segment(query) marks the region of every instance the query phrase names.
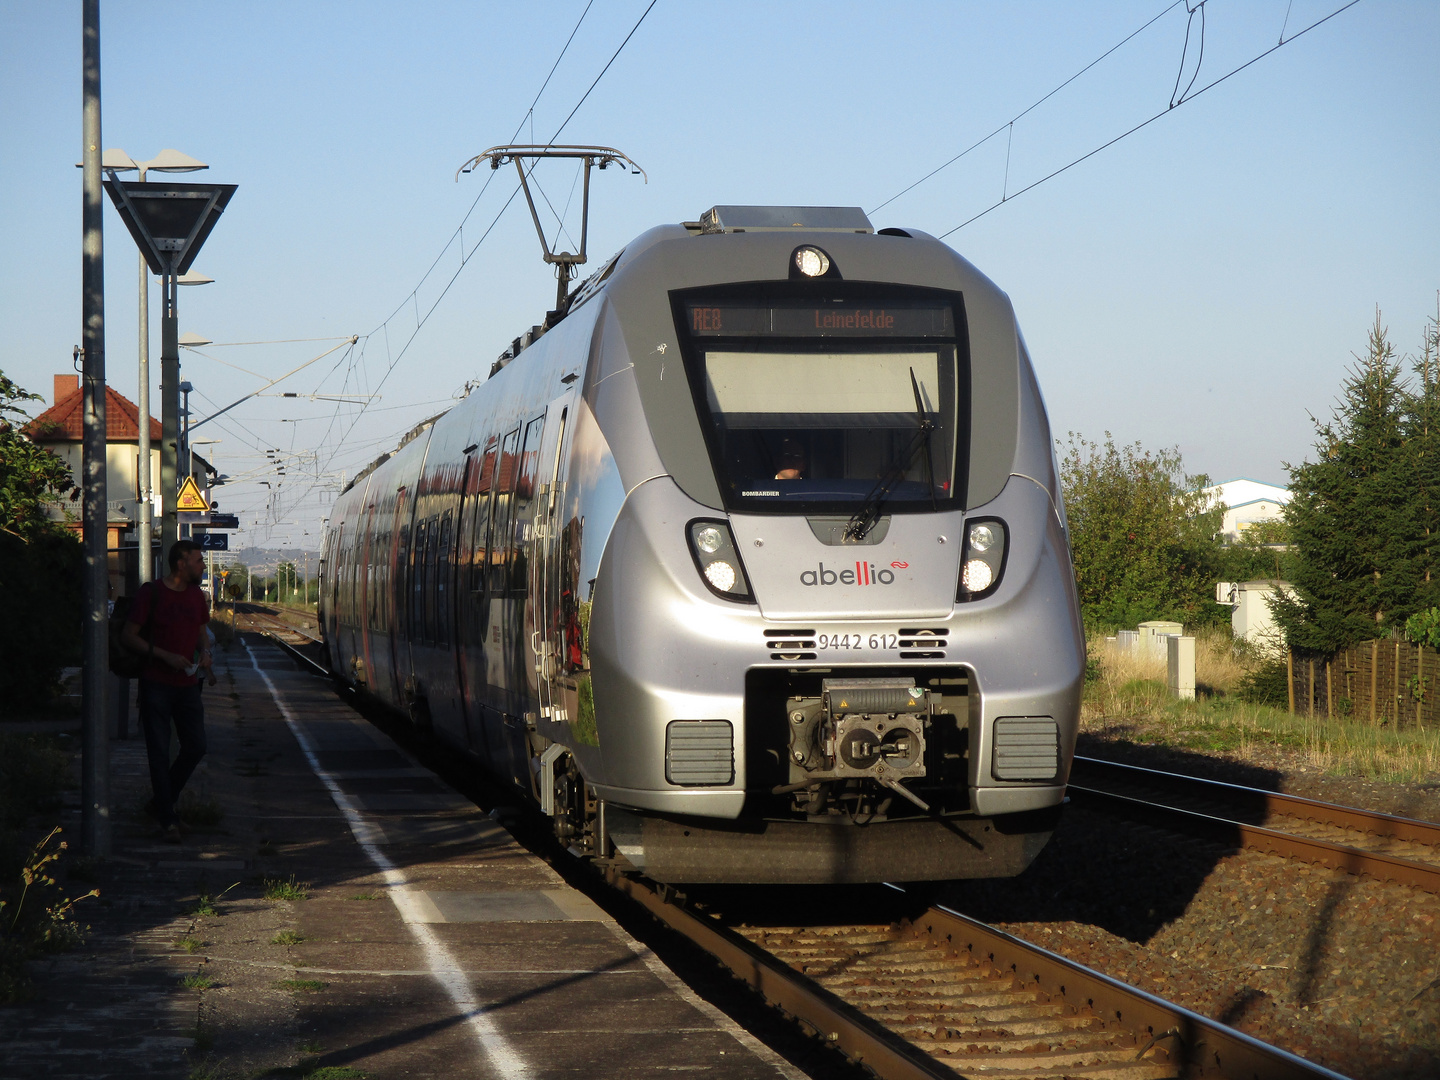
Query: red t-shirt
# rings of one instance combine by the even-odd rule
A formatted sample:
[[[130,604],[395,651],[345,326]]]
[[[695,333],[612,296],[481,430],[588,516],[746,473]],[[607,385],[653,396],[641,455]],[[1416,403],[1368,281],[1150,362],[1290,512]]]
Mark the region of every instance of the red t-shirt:
[[[161,581],[142,584],[126,621],[137,627],[142,638],[152,641],[156,647],[189,658],[194,657],[204,634],[204,626],[210,619],[206,594],[198,585],[191,584],[183,591],[175,591]],[[157,659],[152,661],[141,671],[141,678],[176,686],[190,686],[198,681],[198,674],[188,676]],[[147,634],[146,623],[158,596],[152,626]]]

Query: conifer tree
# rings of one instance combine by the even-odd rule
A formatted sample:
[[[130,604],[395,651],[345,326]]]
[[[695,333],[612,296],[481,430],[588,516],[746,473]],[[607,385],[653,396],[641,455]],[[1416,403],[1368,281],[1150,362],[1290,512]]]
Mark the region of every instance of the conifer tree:
[[[1284,513],[1296,558],[1292,577],[1298,596],[1273,601],[1275,615],[1293,648],[1327,653],[1388,631],[1422,606],[1418,555],[1422,498],[1408,436],[1414,435],[1417,413],[1378,310],[1365,352],[1348,372],[1333,417],[1325,423],[1315,419],[1317,460],[1290,467],[1291,500]]]

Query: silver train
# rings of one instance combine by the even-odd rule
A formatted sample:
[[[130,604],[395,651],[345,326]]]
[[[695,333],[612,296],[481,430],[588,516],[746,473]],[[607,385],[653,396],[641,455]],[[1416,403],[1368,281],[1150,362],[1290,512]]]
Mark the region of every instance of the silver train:
[[[1084,643],[1048,418],[1008,297],[949,247],[919,232],[874,228],[858,208],[715,206],[698,222],[657,227],[639,236],[499,358],[486,382],[356,477],[337,502],[323,542],[321,626],[335,677],[404,714],[535,800],[576,851],[627,862],[661,882],[802,883],[1013,876],[1028,865],[1054,830],[1074,748],[1085,665]]]

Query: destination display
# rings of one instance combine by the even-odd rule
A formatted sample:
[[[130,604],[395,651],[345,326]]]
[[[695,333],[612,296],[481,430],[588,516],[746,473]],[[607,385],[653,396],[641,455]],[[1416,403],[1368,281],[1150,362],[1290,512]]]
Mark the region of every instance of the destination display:
[[[687,306],[687,325],[691,334],[700,337],[782,336],[787,337],[846,337],[953,338],[955,334],[953,311],[949,306],[895,307],[876,305],[763,306],[692,303]]]

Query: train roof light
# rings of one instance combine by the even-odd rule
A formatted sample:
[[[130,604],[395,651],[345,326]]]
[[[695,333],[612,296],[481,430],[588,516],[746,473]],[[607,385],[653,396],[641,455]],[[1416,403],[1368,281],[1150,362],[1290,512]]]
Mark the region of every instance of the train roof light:
[[[805,277],[819,277],[825,275],[830,267],[831,261],[827,254],[817,247],[809,246],[803,246],[795,250],[794,257],[795,266]]]

